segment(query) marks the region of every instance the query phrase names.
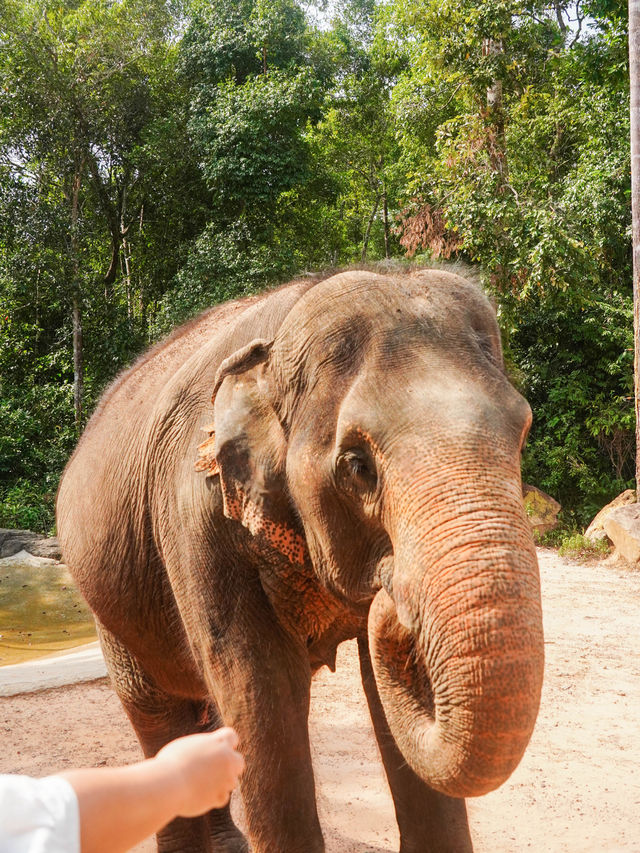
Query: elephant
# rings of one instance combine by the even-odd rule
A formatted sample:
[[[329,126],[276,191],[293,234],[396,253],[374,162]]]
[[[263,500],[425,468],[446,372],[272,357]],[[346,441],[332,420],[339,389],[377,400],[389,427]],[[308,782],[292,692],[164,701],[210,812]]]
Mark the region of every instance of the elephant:
[[[93,612],[111,680],[147,757],[177,736],[230,724],[238,731],[247,767],[240,785],[246,813],[246,834],[239,832],[227,807],[190,820],[178,818],[158,834],[158,850],[273,853],[322,853],[325,848],[317,811],[308,726],[310,679],[319,666],[335,667],[336,647],[347,639],[357,639],[362,681],[397,817],[401,853],[473,850],[464,799],[491,791],[509,777],[524,753],[537,717],[543,673],[543,633],[537,557],[521,495],[520,456],[531,422],[531,408],[506,377],[495,311],[479,286],[448,270],[425,269],[394,273],[348,270],[328,276],[299,279],[273,290],[216,306],[170,335],[115,380],[98,405],[62,477],[57,500],[57,526],[65,560]]]

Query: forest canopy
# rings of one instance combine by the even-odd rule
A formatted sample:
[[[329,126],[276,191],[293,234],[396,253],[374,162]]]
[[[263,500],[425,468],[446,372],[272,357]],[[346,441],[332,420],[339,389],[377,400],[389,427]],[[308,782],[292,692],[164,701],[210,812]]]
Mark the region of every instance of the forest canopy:
[[[459,263],[480,277],[496,303],[510,377],[533,405],[534,423],[523,461],[523,477],[562,501],[567,525],[581,526],[609,499],[633,481],[634,465],[633,351],[627,28],[627,5],[615,0],[524,2],[501,0],[339,0],[329,5],[282,0],[56,0],[0,0],[0,525],[51,530],[55,492],[63,466],[102,390],[140,351],[182,321],[212,304],[280,283],[298,274],[365,262]]]

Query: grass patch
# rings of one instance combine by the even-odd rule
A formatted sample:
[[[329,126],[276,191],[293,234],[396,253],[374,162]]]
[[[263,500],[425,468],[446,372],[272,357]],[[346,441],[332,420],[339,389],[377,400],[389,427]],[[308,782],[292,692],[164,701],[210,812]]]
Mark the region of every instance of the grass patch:
[[[574,531],[571,535],[566,535],[559,546],[558,551],[559,555],[565,557],[582,560],[606,557],[610,552],[610,547],[607,538],[595,542],[587,538],[582,534]]]
[[[601,559],[609,555],[611,547],[607,538],[594,542],[587,538],[575,528],[559,527],[541,536],[534,532],[534,541],[537,546],[557,549],[560,556],[578,560]]]

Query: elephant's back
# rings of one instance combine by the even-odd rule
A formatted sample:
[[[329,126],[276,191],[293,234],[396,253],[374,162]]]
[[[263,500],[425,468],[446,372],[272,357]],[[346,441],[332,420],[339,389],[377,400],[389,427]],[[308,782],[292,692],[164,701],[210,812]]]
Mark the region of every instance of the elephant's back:
[[[248,307],[261,300],[260,295],[244,299],[228,302],[210,309],[174,331],[166,338],[142,354],[131,367],[123,371],[105,391],[85,429],[78,448],[98,429],[106,413],[113,416],[115,408],[126,410],[131,409],[134,418],[141,404],[157,397],[162,388],[193,355],[226,327],[231,326]],[[142,410],[145,415],[151,408],[146,404]]]
[[[144,423],[154,416],[155,403],[187,362],[204,349],[221,349],[220,361],[225,355],[224,348],[233,340],[236,327],[241,325],[245,315],[255,315],[254,308],[259,308],[261,313],[277,313],[277,305],[283,301],[288,302],[287,291],[297,291],[302,283],[294,282],[278,290],[224,303],[212,308],[175,330],[166,338],[142,354],[131,367],[121,372],[103,394],[86,427],[67,468],[73,465],[74,457],[87,451],[89,446],[101,445],[106,435],[117,434],[120,448],[127,433],[133,438],[144,429]],[[301,285],[305,290],[311,283],[305,283]]]

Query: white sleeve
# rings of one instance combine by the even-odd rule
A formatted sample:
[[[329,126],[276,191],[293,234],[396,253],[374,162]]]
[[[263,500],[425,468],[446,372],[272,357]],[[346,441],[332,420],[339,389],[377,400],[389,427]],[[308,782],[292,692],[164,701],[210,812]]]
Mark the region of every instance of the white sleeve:
[[[41,779],[18,775],[0,775],[0,853],[80,853],[80,833],[78,800],[72,785],[61,777],[52,776]]]

